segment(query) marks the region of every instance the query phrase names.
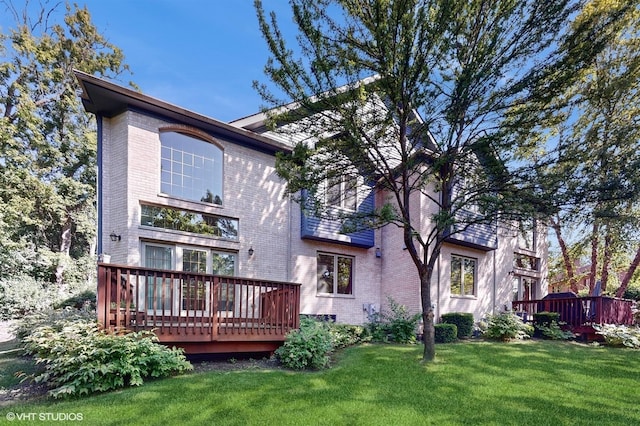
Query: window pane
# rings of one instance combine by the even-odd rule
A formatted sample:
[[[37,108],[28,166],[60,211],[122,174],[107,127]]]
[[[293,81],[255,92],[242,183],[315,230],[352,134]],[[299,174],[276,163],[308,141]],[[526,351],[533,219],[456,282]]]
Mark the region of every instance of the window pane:
[[[185,249],[183,251],[183,266],[182,270],[186,272],[202,273],[206,273],[207,259],[207,252],[205,251]]]
[[[453,256],[451,263],[451,294],[462,294],[462,262],[461,258]]]
[[[331,179],[327,181],[326,202],[328,206],[334,206],[339,207],[341,203],[341,179]]]
[[[141,205],[141,225],[188,232],[234,240],[238,240],[238,220],[234,219],[186,211],[168,207],[162,207],[146,205]]]
[[[464,279],[463,290],[465,295],[475,295],[475,259],[464,259]]]
[[[235,269],[236,255],[232,253],[221,253],[217,252],[212,254],[212,273],[217,275],[235,276]]]
[[[211,143],[176,132],[162,132],[160,136],[162,146],[161,153],[161,169],[164,174],[161,181],[161,191],[177,197],[216,204],[222,204],[223,153],[221,149]],[[167,176],[171,176],[171,183],[167,181]]]
[[[357,206],[357,179],[352,177],[353,178],[347,178],[344,183],[345,188],[344,189],[344,203],[343,207],[350,210],[356,210]]]
[[[352,265],[353,259],[349,258],[342,257],[338,257],[338,266],[337,289],[337,294],[352,294]]]
[[[317,265],[317,292],[326,294],[327,293],[333,293],[334,267],[334,256],[321,254],[318,254]]]

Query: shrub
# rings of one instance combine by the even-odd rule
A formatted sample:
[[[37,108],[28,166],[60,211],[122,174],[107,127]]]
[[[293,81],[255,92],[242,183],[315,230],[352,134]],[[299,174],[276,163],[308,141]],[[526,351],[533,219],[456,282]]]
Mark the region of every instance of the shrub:
[[[51,308],[53,304],[59,297],[56,293],[55,289],[47,283],[40,281],[28,276],[19,276],[14,278],[7,278],[0,280],[0,320],[19,318],[29,313],[40,311]]]
[[[457,339],[465,339],[470,338],[473,332],[474,321],[473,314],[469,313],[453,312],[455,313],[448,313],[441,316],[442,323],[449,324],[455,324],[457,327]]]
[[[53,306],[57,309],[69,307],[79,309],[96,310],[96,292],[93,290],[85,290],[61,301]]]
[[[507,311],[494,315],[488,315],[487,320],[486,329],[483,335],[485,338],[497,340],[508,341],[514,339],[522,339],[529,338],[533,332],[533,327],[530,325],[523,322],[521,318],[511,312]]]
[[[544,324],[539,324],[535,325],[535,329],[536,333],[539,333],[540,337],[553,340],[567,340],[571,339],[575,337],[571,331],[568,330],[564,331],[556,321],[551,321],[548,325]]]
[[[458,329],[455,323],[441,323],[439,324],[435,324],[434,328],[435,332],[435,343],[449,343],[455,341],[458,335]]]
[[[286,367],[299,370],[304,369],[318,369],[325,368],[329,362],[329,355],[333,349],[333,338],[329,330],[329,324],[306,317],[302,317],[300,321],[300,328],[289,332],[283,345],[274,352],[282,364]]]
[[[33,313],[25,316],[16,322],[13,328],[13,332],[19,339],[23,339],[39,327],[44,326],[51,326],[60,331],[62,324],[67,321],[83,320],[87,322],[96,322],[96,312],[85,309],[78,309],[67,307],[65,308],[56,310],[50,309]]]
[[[601,325],[593,325],[596,333],[602,335],[607,345],[612,346],[623,346],[638,349],[640,349],[640,327],[636,326],[629,326],[610,324],[603,324]]]
[[[541,311],[533,314],[534,337],[545,337],[544,331],[550,332],[551,324],[555,322],[558,327],[558,323],[560,314],[555,312]]]
[[[374,314],[367,325],[367,328],[371,336],[372,340],[382,342],[392,341],[398,343],[416,343],[416,332],[418,323],[421,317],[420,314],[411,315],[405,306],[398,303],[389,296],[388,301],[390,312],[382,312]]]
[[[333,347],[336,349],[347,347],[363,342],[369,339],[366,329],[362,326],[331,323],[329,327],[329,330],[333,340]]]
[[[59,321],[51,325],[40,326],[23,339],[25,352],[34,356],[37,364],[44,364],[44,371],[33,376],[34,382],[47,384],[51,388],[49,394],[55,398],[106,391],[127,386],[140,386],[147,377],[164,377],[174,373],[181,373],[192,368],[180,349],[166,347],[157,343],[157,338],[152,332],[144,331],[125,334],[116,334],[100,329],[95,322],[81,319]]]

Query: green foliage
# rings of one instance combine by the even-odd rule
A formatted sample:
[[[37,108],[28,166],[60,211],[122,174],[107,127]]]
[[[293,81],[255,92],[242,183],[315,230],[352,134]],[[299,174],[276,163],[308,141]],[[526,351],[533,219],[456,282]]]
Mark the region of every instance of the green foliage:
[[[623,295],[623,298],[637,301],[640,301],[640,287],[628,287],[625,291]]]
[[[548,323],[535,324],[535,332],[540,334],[540,336],[547,339],[556,340],[566,340],[573,339],[575,336],[571,331],[567,330],[563,330],[560,326],[557,321],[552,321]]]
[[[435,343],[447,343],[454,342],[459,334],[457,326],[455,323],[442,323],[434,325],[435,335]]]
[[[483,334],[484,337],[489,339],[505,341],[509,341],[513,339],[524,339],[532,336],[534,329],[531,325],[524,323],[520,317],[509,311],[505,311],[494,315],[490,315],[487,317],[486,324]]]
[[[473,332],[474,321],[473,314],[470,313],[454,312],[452,313],[446,313],[441,316],[442,323],[451,324],[455,324],[457,327],[457,339],[465,339],[470,338]]]
[[[96,310],[96,292],[93,290],[86,290],[65,299],[55,304],[54,307],[56,309],[60,309],[70,307],[78,309]]]
[[[328,324],[308,317],[302,317],[300,321],[300,328],[289,332],[283,345],[275,351],[275,354],[283,365],[289,368],[298,370],[307,369],[321,369],[327,367],[329,362],[329,356],[333,349],[333,338]]]
[[[40,326],[23,338],[25,352],[34,356],[37,364],[44,365],[44,372],[35,374],[33,380],[37,383],[44,383],[51,388],[49,394],[56,398],[102,392],[127,386],[140,386],[147,377],[157,378],[184,372],[192,368],[180,349],[170,349],[157,343],[157,337],[151,332],[145,331],[122,334],[114,334],[102,329],[93,321],[75,319],[59,321],[52,324]]]
[[[620,347],[621,346],[637,349],[640,349],[640,327],[636,326],[630,326],[610,324],[593,325],[596,333],[602,335],[607,345]]]
[[[89,256],[95,236],[96,222],[95,200],[96,194],[96,144],[95,121],[82,109],[78,83],[72,70],[76,69],[98,76],[115,76],[128,69],[123,63],[123,53],[98,32],[87,9],[72,5],[23,2],[23,10],[8,6],[5,2],[5,12],[12,11],[16,21],[13,27],[0,28],[0,168],[0,279],[26,275],[41,281],[53,281],[60,287],[73,287],[75,283],[88,281],[95,273],[94,260]]]
[[[355,345],[369,340],[370,338],[365,327],[355,325],[339,324],[331,323],[329,326],[329,331],[332,337],[333,345],[335,349],[345,348],[346,347]]]
[[[67,307],[60,309],[49,309],[32,313],[21,318],[15,323],[12,330],[18,339],[23,339],[32,333],[36,329],[42,326],[51,326],[59,328],[56,324],[61,324],[66,322],[75,321],[94,322],[97,320],[95,311],[91,310],[86,305],[78,309],[71,307]]]
[[[559,321],[560,314],[556,312],[549,312],[544,311],[540,312],[534,313],[533,317],[534,321],[534,325],[548,325],[555,321],[555,323]]]
[[[59,298],[58,293],[47,283],[26,275],[22,275],[14,278],[7,277],[0,280],[0,320],[5,320],[14,318],[18,318],[26,314],[43,310],[51,307],[53,302]]]
[[[367,327],[369,333],[373,341],[384,342],[392,342],[408,344],[412,344],[416,343],[416,338],[417,326],[421,316],[420,314],[410,314],[405,306],[398,303],[390,297],[388,298],[389,310],[376,313],[370,318]]]

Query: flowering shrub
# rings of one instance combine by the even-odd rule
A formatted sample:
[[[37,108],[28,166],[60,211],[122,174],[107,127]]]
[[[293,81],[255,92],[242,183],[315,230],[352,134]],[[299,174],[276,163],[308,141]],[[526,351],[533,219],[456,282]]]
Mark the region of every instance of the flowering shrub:
[[[603,336],[607,345],[612,346],[623,346],[631,348],[640,349],[640,327],[636,326],[628,326],[611,324],[593,325],[596,333]]]

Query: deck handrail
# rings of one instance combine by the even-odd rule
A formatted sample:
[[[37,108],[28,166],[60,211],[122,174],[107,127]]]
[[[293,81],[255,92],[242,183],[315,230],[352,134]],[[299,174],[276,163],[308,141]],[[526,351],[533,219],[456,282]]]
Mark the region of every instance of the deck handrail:
[[[533,314],[544,311],[560,313],[559,320],[569,326],[575,327],[587,324],[610,324],[633,325],[633,315],[632,311],[633,301],[607,296],[585,296],[583,297],[553,298],[519,301],[512,301],[512,310],[528,320],[533,320]]]
[[[126,265],[98,263],[98,284],[97,305],[98,321],[108,329],[153,330],[161,341],[213,341],[238,339],[261,340],[284,340],[284,336],[291,330],[299,327],[300,284],[250,278],[158,269]]]

